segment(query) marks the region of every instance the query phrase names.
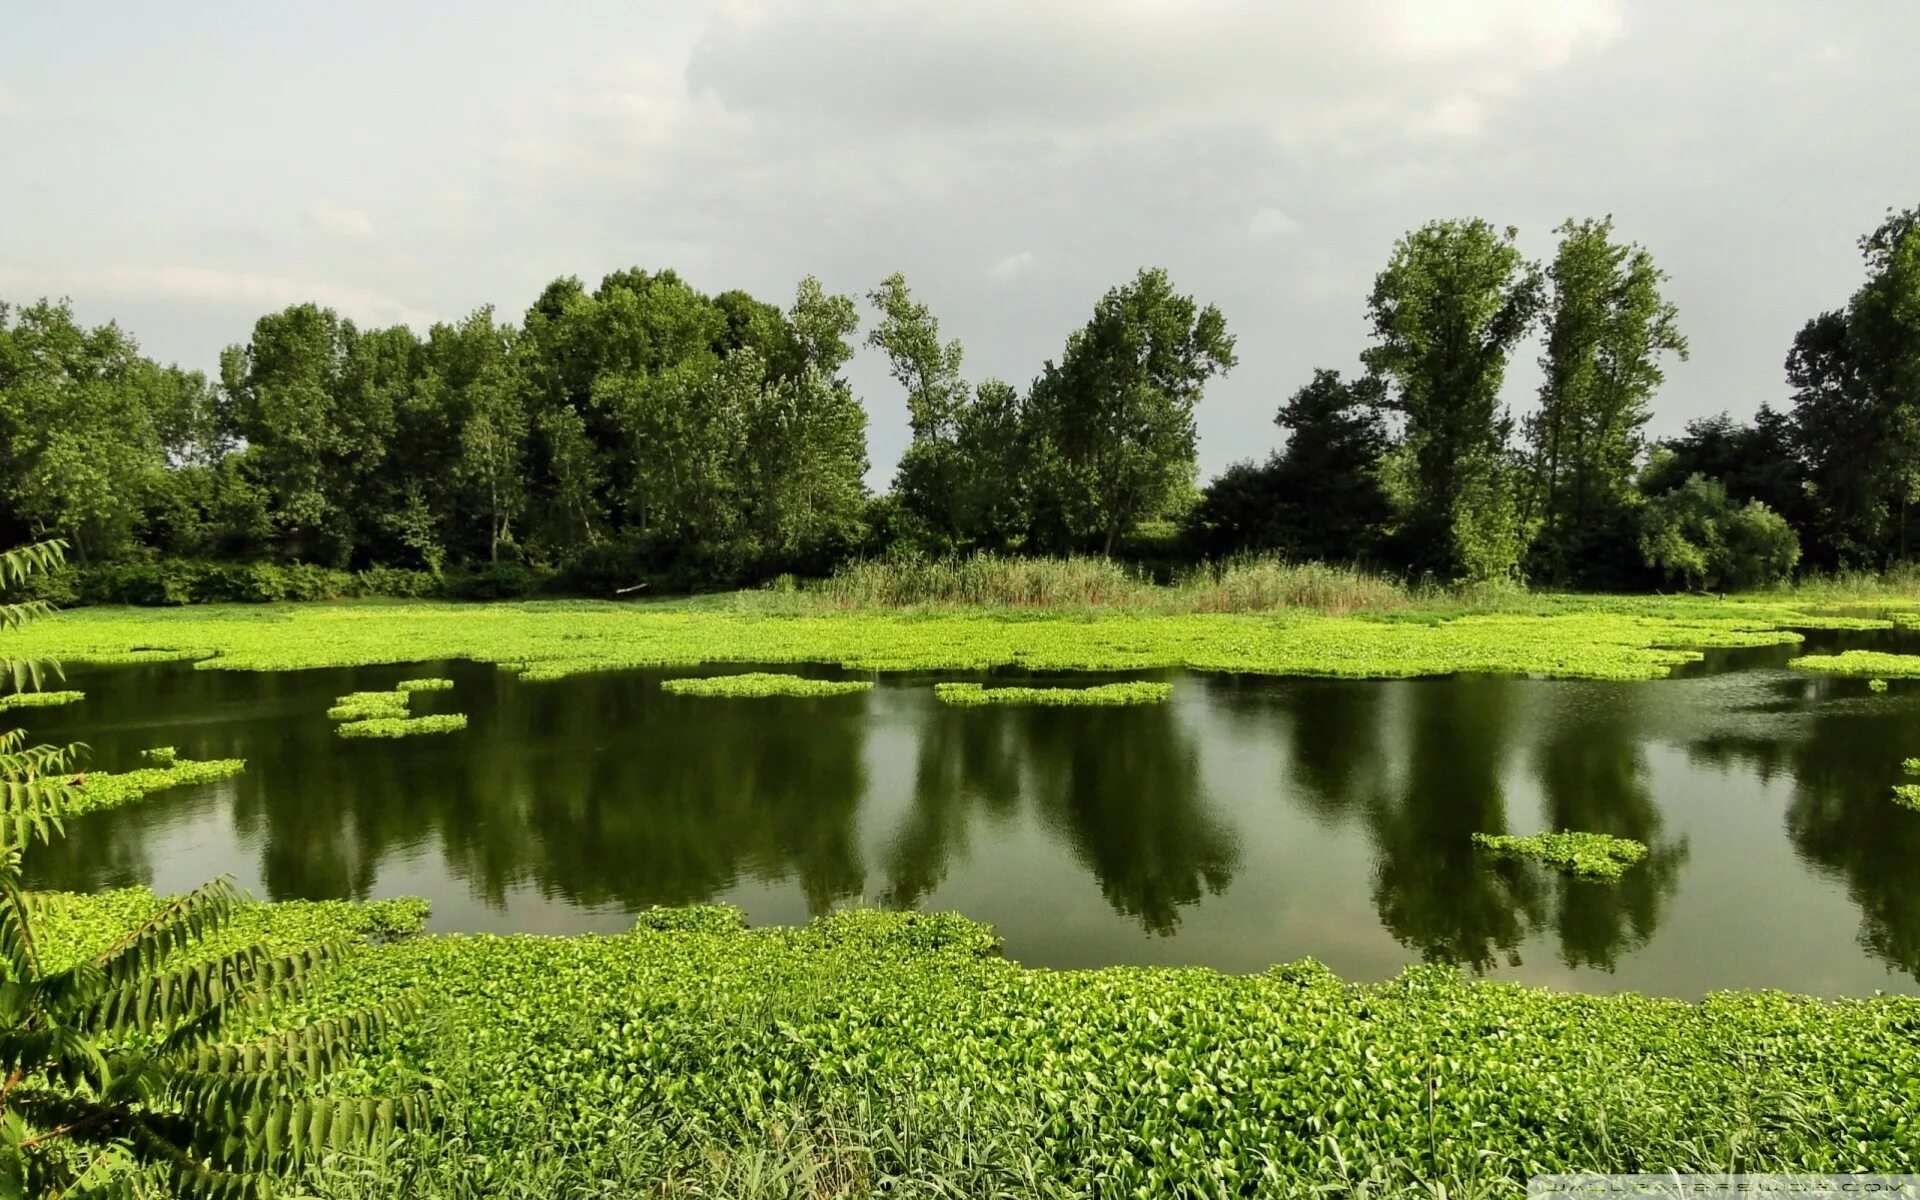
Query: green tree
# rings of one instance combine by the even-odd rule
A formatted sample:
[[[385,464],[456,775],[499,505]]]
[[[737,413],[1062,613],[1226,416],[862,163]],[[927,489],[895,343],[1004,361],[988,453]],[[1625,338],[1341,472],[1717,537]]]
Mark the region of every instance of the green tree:
[[[1643,247],[1614,240],[1611,217],[1601,220],[1567,221],[1557,231],[1563,240],[1546,274],[1550,287],[1539,411],[1526,422],[1540,497],[1540,548],[1550,577],[1558,581],[1591,578],[1590,563],[1600,545],[1617,538],[1634,498],[1633,475],[1644,447],[1643,430],[1651,416],[1650,399],[1664,380],[1661,358],[1669,353],[1685,360],[1688,346],[1678,330],[1676,308],[1660,292],[1666,277]]]
[[[97,954],[71,962],[53,958],[36,932],[43,906],[23,885],[22,851],[57,834],[71,797],[74,748],[27,745],[23,731],[0,733],[0,1068],[0,1197],[121,1194],[138,1174],[164,1179],[174,1195],[241,1198],[261,1193],[267,1172],[366,1144],[373,1136],[424,1114],[422,1096],[382,1101],[310,1095],[313,1086],[343,1064],[354,1046],[386,1028],[409,1011],[398,1004],[328,1021],[277,1028],[264,1017],[302,995],[342,948],[326,945],[285,955],[220,937],[243,902],[227,881],[217,881],[171,901]],[[0,554],[0,586],[14,585],[61,562],[61,543],[44,543]],[[42,614],[40,605],[0,604],[0,632]],[[2,656],[0,676],[17,684],[35,673]]]
[[[1056,540],[1111,552],[1117,540],[1143,520],[1162,516],[1191,485],[1196,460],[1195,408],[1209,379],[1236,366],[1235,343],[1219,310],[1177,293],[1164,269],[1143,269],[1131,283],[1113,289],[1100,301],[1086,326],[1070,335],[1058,365],[1049,360],[1030,392],[1026,407],[1036,451],[1034,485],[1042,491]]]
[[[1642,513],[1640,543],[1646,564],[1694,589],[1716,588],[1737,589],[1759,586],[1783,580],[1800,560],[1799,540],[1784,520],[1756,500],[1737,506],[1720,483],[1695,474],[1685,485],[1650,501]]]
[[[904,275],[895,272],[867,297],[882,317],[868,335],[867,344],[887,355],[891,376],[906,390],[911,438],[897,469],[892,489],[902,509],[933,550],[955,549],[965,540],[963,496],[971,481],[960,443],[970,389],[961,374],[962,348],[959,340],[941,341],[938,321],[925,305],[912,299]]]
[[[1368,368],[1391,382],[1387,406],[1404,418],[1404,440],[1412,461],[1411,492],[1400,518],[1400,536],[1409,562],[1451,575],[1502,575],[1517,565],[1514,530],[1518,497],[1506,449],[1512,425],[1499,400],[1509,353],[1532,325],[1541,303],[1541,272],[1516,249],[1514,229],[1498,230],[1482,219],[1435,221],[1402,237],[1375,283],[1368,306],[1376,344],[1362,354]]]

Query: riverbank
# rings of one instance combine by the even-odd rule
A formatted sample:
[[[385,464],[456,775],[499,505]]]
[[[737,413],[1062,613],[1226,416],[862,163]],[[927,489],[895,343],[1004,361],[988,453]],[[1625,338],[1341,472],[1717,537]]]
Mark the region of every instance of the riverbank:
[[[62,613],[15,633],[9,652],[76,663],[194,659],[204,668],[260,671],[466,659],[497,664],[531,681],[630,667],[742,662],[831,664],[855,671],[1028,669],[1035,670],[1132,671],[1171,668],[1266,674],[1385,678],[1477,672],[1602,679],[1656,679],[1708,649],[1795,643],[1802,628],[1887,628],[1890,622],[1772,598],[1623,597],[1546,594],[1505,598],[1494,608],[1455,607],[1337,616],[1308,612],[1159,614],[1107,609],[1045,610],[954,606],[913,610],[826,612],[761,592],[689,602],[624,604],[619,602],[377,603],[200,606],[174,609],[90,608]]]
[[[1775,993],[1724,993],[1697,1004],[1628,995],[1597,997],[1465,980],[1450,969],[1414,968],[1385,985],[1351,986],[1309,961],[1242,977],[1195,969],[1032,970],[998,957],[990,929],[956,916],[851,911],[798,928],[744,929],[728,909],[648,913],[635,933],[606,937],[409,937],[353,952],[309,1009],[320,1016],[408,992],[428,1015],[375,1052],[350,1077],[362,1088],[399,1088],[438,1079],[442,1125],[362,1162],[341,1162],[307,1184],[313,1195],[864,1195],[888,1182],[889,1194],[1038,1196],[1353,1193],[1519,1194],[1528,1175],[1548,1171],[1914,1171],[1920,1159],[1920,998],[1818,1001]],[[319,936],[398,932],[409,913],[298,903],[255,908],[238,933],[287,948]],[[141,913],[144,892],[65,898],[56,938],[69,952]]]

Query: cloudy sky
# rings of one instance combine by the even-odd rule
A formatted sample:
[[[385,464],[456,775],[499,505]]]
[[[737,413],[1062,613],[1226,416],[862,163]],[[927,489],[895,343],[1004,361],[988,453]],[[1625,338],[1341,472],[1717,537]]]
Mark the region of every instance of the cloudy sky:
[[[1694,358],[1671,370],[1654,429],[1673,432],[1691,416],[1783,399],[1780,362],[1800,322],[1843,301],[1860,277],[1854,241],[1890,207],[1920,204],[1920,5],[1910,0],[1092,0],[729,0],[559,5],[387,3],[22,4],[8,15],[0,62],[0,297],[70,296],[86,320],[120,319],[154,356],[206,369],[265,309],[316,299],[364,323],[431,324],[488,303],[517,316],[552,276],[672,266],[709,291],[739,286],[783,303],[802,274],[857,294],[897,268],[967,347],[969,373],[1027,383],[1104,290],[1148,263],[1169,268],[1179,286],[1221,306],[1239,338],[1241,368],[1209,393],[1200,417],[1204,471],[1273,446],[1272,410],[1316,366],[1351,367],[1365,342],[1364,298],[1395,237],[1429,218],[1475,215],[1518,227],[1529,253],[1550,255],[1553,227],[1568,216],[1611,214],[1668,269]],[[874,482],[886,480],[906,434],[901,400],[868,354],[854,376],[873,417]],[[1530,404],[1532,347],[1508,381],[1515,408]]]

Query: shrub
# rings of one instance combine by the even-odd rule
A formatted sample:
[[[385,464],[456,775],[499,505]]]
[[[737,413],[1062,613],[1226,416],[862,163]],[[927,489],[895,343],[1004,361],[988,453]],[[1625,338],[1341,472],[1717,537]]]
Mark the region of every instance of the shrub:
[[[1643,558],[1651,567],[1693,589],[1743,589],[1777,583],[1789,575],[1800,557],[1798,537],[1784,519],[1756,500],[1738,507],[1719,482],[1694,474],[1686,484],[1650,501],[1643,512],[1640,542]]]

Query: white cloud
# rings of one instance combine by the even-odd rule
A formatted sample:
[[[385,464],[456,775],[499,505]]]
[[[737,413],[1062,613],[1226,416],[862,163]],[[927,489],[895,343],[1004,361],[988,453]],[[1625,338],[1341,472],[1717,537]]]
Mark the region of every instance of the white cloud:
[[[15,111],[20,107],[18,101],[6,84],[4,80],[0,80],[0,115]]]
[[[364,288],[315,280],[202,267],[127,265],[52,273],[0,266],[0,283],[9,287],[79,295],[94,293],[138,299],[180,300],[248,306],[263,311],[309,302],[332,308],[352,319],[367,324],[401,323],[420,328],[436,321],[434,313]]]
[[[1278,208],[1270,206],[1264,206],[1255,211],[1248,223],[1248,232],[1257,237],[1267,237],[1280,236],[1293,233],[1300,227],[1298,221],[1289,214]]]
[[[1025,273],[1035,260],[1034,253],[1025,249],[1002,257],[994,262],[988,270],[991,277],[1000,281],[1008,281],[1016,278]]]
[[[312,202],[306,209],[305,220],[309,227],[325,235],[341,238],[362,239],[370,237],[374,232],[374,223],[368,215],[361,210],[323,199]]]

